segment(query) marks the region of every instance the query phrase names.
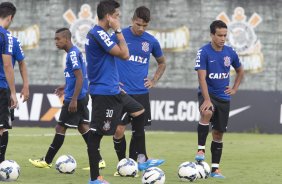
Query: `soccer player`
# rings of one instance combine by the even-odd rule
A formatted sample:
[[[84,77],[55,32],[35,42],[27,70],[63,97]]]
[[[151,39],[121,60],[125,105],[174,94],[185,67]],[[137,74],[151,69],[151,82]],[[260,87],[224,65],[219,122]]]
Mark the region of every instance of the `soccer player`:
[[[0,50],[1,54],[0,61],[0,142],[3,147],[3,153],[1,153],[1,160],[5,160],[5,153],[8,142],[8,134],[4,132],[6,128],[11,128],[11,114],[12,116],[11,109],[17,108],[18,104],[16,94],[14,73],[12,60],[13,48],[13,38],[10,32],[7,31],[16,13],[16,7],[12,3],[8,2],[4,2],[0,4]],[[2,140],[2,136],[4,133],[3,142]]]
[[[85,61],[82,54],[78,48],[72,44],[71,39],[71,31],[67,28],[61,28],[56,31],[55,36],[55,41],[57,48],[63,50],[67,53],[66,62],[66,66],[64,71],[65,79],[65,84],[59,87],[55,90],[55,94],[61,97],[64,95],[64,103],[62,107],[61,112],[58,123],[55,128],[56,132],[53,141],[48,150],[45,157],[35,160],[29,159],[32,165],[39,168],[49,168],[52,166],[52,162],[56,154],[60,148],[63,144],[67,128],[78,128],[78,130],[82,135],[82,136],[86,143],[88,138],[89,132],[89,111],[87,107],[88,101],[88,80],[87,78]]]
[[[23,86],[22,88],[20,97],[22,98],[23,96],[23,102],[26,102],[29,98],[29,85],[27,71],[26,65],[24,59],[24,53],[22,49],[20,41],[15,37],[13,37],[13,43],[12,58],[12,62],[13,68],[17,60],[17,62],[18,62],[21,75],[23,82]],[[12,128],[11,123],[3,132],[1,140],[1,146],[0,159],[0,163],[5,160],[5,155],[8,143],[8,133],[9,135],[8,129]],[[11,121],[15,120],[14,119],[14,110],[12,109],[10,109],[10,113]]]
[[[164,72],[166,67],[165,58],[163,54],[158,41],[150,34],[145,31],[150,21],[150,11],[147,7],[141,6],[135,10],[132,20],[132,26],[123,29],[122,32],[128,45],[130,57],[126,61],[120,58],[116,57],[121,86],[126,92],[128,94],[138,102],[144,106],[145,110],[145,118],[143,124],[135,124],[132,122],[132,118],[124,109],[122,115],[122,121],[120,125],[119,124],[113,138],[114,146],[119,160],[120,160],[126,157],[126,142],[124,134],[126,128],[126,124],[132,123],[132,135],[130,145],[129,157],[137,161],[142,158],[137,158],[138,155],[141,156],[136,149],[138,139],[140,139],[144,155],[144,159],[148,161],[148,157],[146,153],[145,142],[145,135],[144,126],[151,125],[151,115],[148,89],[153,88]],[[158,64],[158,67],[152,79],[148,78],[149,63],[151,54],[155,57]],[[154,166],[160,165],[164,160],[155,160]],[[112,39],[116,38],[116,34],[114,34]],[[116,171],[115,176],[120,175]],[[141,167],[139,170],[143,170]]]
[[[212,140],[211,144],[212,166],[211,177],[220,178],[224,178],[219,169],[219,165],[222,153],[223,145],[223,135],[227,128],[229,116],[231,94],[234,95],[238,89],[244,73],[241,63],[237,54],[231,47],[224,45],[226,40],[227,32],[227,26],[221,19],[211,22],[210,29],[211,42],[205,45],[198,50],[195,67],[198,75],[199,87],[198,96],[200,113],[201,117],[198,126],[198,151],[195,158],[198,161],[203,161],[205,158],[205,147],[206,141],[209,131],[209,125],[211,122],[212,128]],[[235,80],[233,86],[230,86],[229,82],[230,78],[230,66],[233,66],[236,72]]]
[[[98,25],[96,25],[91,29],[87,35],[87,40],[85,45],[88,75],[90,83],[89,88],[92,100],[92,110],[91,129],[88,141],[88,152],[91,178],[88,184],[108,183],[100,175],[98,166],[99,158],[98,158],[100,143],[103,135],[113,135],[120,120],[121,111],[124,109],[133,117],[134,124],[144,124],[144,110],[143,106],[128,95],[120,91],[118,71],[114,57],[118,57],[124,60],[129,59],[129,52],[120,26],[119,15],[120,15],[119,8],[120,4],[112,0],[106,0],[104,1],[100,1],[97,7]],[[114,30],[117,38],[118,42],[114,41],[107,32],[110,29]],[[139,146],[137,149],[140,154],[144,154]],[[143,142],[139,138],[136,142]],[[142,125],[137,127],[142,128]]]

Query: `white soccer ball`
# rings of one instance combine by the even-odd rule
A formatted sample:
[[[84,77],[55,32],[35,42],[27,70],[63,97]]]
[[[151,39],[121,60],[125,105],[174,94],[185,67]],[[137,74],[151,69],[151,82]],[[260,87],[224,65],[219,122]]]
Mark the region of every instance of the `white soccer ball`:
[[[165,182],[165,174],[160,168],[156,167],[150,167],[152,168],[148,168],[143,174],[142,179],[142,184],[164,184]]]
[[[197,178],[203,179],[207,179],[209,176],[211,171],[210,167],[206,162],[202,161],[200,162],[196,162],[196,167],[198,172],[197,174]]]
[[[11,160],[7,160],[3,161],[0,165],[0,180],[3,181],[15,181],[19,178],[20,174],[20,167],[15,161]]]
[[[192,162],[185,162],[181,164],[178,169],[178,174],[179,178],[183,181],[188,181],[192,182],[196,180],[197,178],[197,174],[198,172],[196,168],[196,164]]]
[[[56,162],[55,167],[56,165],[56,170],[57,170],[61,173],[70,174],[74,173],[77,166],[76,160],[70,155],[63,155],[59,157]]]
[[[120,160],[117,166],[117,170],[120,175],[120,176],[135,177],[133,176],[137,175],[138,171],[138,165],[133,159],[129,158],[125,158],[121,160]]]

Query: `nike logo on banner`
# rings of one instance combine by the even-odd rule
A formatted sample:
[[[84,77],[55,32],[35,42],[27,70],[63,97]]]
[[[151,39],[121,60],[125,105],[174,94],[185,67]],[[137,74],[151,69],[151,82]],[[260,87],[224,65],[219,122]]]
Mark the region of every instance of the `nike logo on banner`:
[[[244,111],[250,108],[251,106],[250,105],[248,106],[243,107],[236,109],[235,109],[229,112],[229,117],[231,117],[242,112],[243,111]]]

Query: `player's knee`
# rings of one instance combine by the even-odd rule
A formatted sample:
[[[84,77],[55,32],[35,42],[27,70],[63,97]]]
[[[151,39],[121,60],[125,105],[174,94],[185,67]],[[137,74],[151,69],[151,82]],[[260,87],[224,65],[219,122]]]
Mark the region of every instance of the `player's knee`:
[[[58,124],[57,124],[55,128],[56,132],[56,133],[65,134],[67,128]]]
[[[201,116],[206,119],[210,119],[212,117],[213,113],[211,110],[209,110],[201,112]]]
[[[114,135],[115,140],[116,139],[121,139],[124,135],[124,131],[125,133],[126,126],[120,125],[118,125]]]
[[[89,131],[89,125],[87,124],[81,123],[80,125],[79,123],[78,130],[81,134],[87,133],[85,132]]]
[[[212,132],[213,138],[214,141],[218,142],[222,142],[223,136],[223,132],[217,130],[213,130]]]
[[[129,114],[133,117],[136,117],[144,113],[145,111],[144,107],[142,110]]]

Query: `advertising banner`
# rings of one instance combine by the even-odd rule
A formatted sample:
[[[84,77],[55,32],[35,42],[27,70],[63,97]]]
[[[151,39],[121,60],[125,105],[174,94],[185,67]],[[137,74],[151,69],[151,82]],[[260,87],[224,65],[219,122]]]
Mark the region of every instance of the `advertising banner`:
[[[236,95],[232,97],[231,103],[230,116],[228,127],[228,132],[249,132],[272,133],[282,133],[282,94],[278,92],[248,91],[239,91]],[[196,131],[200,115],[198,109],[197,90],[185,89],[169,89],[157,88],[151,90],[150,97],[152,120],[152,126],[147,128],[149,130],[180,131]],[[63,101],[53,93],[56,86],[31,86],[30,89],[31,93],[29,103],[20,103],[19,108],[15,110],[15,120],[12,124],[16,126],[54,127],[59,117],[60,111]],[[88,107],[91,113],[91,100],[89,100]],[[18,92],[20,88],[18,85]],[[18,94],[19,99],[20,94]]]

